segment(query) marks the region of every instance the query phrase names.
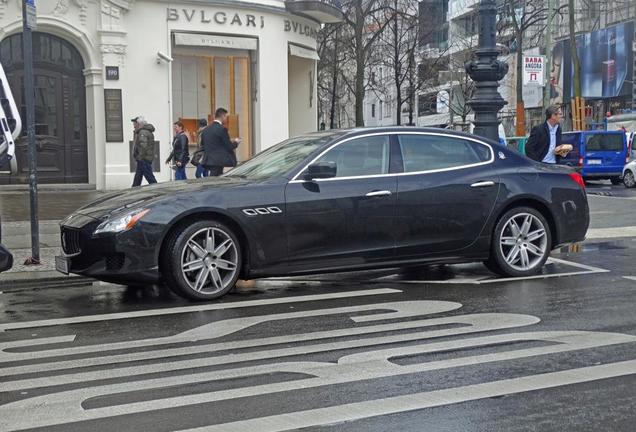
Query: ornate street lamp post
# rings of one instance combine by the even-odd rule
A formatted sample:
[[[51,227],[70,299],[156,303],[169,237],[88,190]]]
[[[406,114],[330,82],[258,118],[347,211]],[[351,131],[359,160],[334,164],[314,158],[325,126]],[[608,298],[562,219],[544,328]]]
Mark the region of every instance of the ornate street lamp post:
[[[474,121],[475,127],[474,134],[498,141],[498,112],[507,103],[498,92],[498,82],[508,73],[508,64],[498,60],[499,51],[496,45],[496,0],[481,0],[479,7],[479,20],[480,24],[479,35],[479,44],[474,53],[474,58],[465,65],[466,71],[475,83],[475,90],[469,104],[474,112]]]

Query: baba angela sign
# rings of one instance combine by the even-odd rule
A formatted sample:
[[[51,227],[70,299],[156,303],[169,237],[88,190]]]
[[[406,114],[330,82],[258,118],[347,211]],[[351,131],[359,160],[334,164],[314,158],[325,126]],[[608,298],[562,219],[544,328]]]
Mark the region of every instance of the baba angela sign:
[[[533,56],[523,55],[523,86],[543,86],[544,84],[545,58],[542,56]]]

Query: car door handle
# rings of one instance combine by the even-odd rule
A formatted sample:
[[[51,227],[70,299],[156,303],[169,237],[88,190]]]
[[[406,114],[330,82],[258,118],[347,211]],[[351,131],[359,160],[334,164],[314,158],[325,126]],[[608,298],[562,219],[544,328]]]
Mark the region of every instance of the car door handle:
[[[471,188],[477,188],[490,187],[495,185],[496,184],[492,181],[483,181],[481,182],[477,182],[470,185]]]
[[[379,190],[377,191],[372,191],[366,194],[366,197],[375,197],[388,196],[392,194],[392,192],[388,190]]]

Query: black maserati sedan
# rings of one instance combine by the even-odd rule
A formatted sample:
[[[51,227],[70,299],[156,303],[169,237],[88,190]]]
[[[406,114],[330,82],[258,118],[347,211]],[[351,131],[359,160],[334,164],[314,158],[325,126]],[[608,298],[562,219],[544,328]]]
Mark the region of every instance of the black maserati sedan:
[[[552,249],[584,239],[589,223],[589,211],[582,176],[566,167],[539,164],[492,141],[466,134],[436,129],[394,127],[320,132],[292,138],[268,149],[220,177],[175,182],[135,188],[110,194],[80,209],[61,222],[62,255],[56,258],[57,270],[121,284],[164,283],[180,295],[197,300],[215,299],[230,291],[238,279],[434,264],[483,261],[490,270],[505,276],[525,276],[540,272]]]

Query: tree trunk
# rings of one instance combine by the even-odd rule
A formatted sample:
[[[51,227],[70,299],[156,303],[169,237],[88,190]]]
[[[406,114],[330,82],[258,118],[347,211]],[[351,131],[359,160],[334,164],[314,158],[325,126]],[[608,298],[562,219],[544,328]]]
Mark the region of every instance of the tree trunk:
[[[363,104],[365,93],[365,85],[364,81],[366,57],[366,51],[363,39],[364,35],[363,35],[365,24],[362,1],[358,0],[355,5],[355,13],[356,17],[355,24],[355,52],[356,56],[355,95],[355,122],[357,127],[364,126],[364,119]]]
[[[516,96],[517,100],[516,111],[516,136],[525,136],[526,132],[525,117],[525,109],[523,97],[523,31],[520,30],[516,32],[517,45],[516,66],[517,73],[516,82]]]
[[[414,54],[412,51],[409,57],[409,93],[408,97],[409,103],[409,126],[414,126],[414,117],[415,96],[414,75]]]
[[[397,10],[398,10],[398,1],[394,0],[394,14],[393,39],[394,57],[393,61],[394,65],[394,77],[396,92],[396,125],[401,126],[401,111],[402,101],[400,79],[402,70],[401,69],[400,58],[399,35],[399,26]]]
[[[338,26],[336,30],[336,34],[334,48],[333,68],[332,73],[331,105],[330,110],[330,129],[335,129],[336,127],[335,121],[336,119],[335,115],[336,105],[337,83],[338,81],[338,58],[339,60],[338,44],[340,36],[340,26]]]

